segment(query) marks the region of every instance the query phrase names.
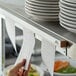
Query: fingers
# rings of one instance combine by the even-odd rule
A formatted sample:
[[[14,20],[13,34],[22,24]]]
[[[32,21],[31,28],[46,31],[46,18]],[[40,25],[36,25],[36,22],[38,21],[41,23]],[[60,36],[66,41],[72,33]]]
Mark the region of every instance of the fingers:
[[[26,71],[29,71],[31,66],[31,62],[28,67],[28,70]]]
[[[23,76],[28,76],[28,73],[31,66],[31,64],[29,64],[28,70],[25,70],[23,74]]]
[[[26,60],[24,58],[23,61],[19,63],[14,67],[12,67],[14,68],[10,70],[9,74],[13,74],[8,76],[13,76],[11,75],[16,76],[28,76],[28,74],[30,67],[30,63],[28,69],[29,70],[24,70],[23,66],[26,64]]]
[[[18,76],[28,76],[28,71],[25,71],[24,69],[21,69],[20,71],[19,69]]]
[[[23,76],[24,70],[22,69],[20,69],[18,73],[18,76]]]
[[[12,70],[18,72],[16,71],[20,71],[18,70],[25,65],[26,61],[27,60],[23,59],[22,62],[18,63]]]
[[[23,76],[28,76],[28,71],[24,71]]]

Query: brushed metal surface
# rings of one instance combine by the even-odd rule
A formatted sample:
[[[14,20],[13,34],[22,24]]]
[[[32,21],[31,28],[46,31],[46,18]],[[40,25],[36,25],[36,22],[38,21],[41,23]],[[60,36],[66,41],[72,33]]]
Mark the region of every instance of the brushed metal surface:
[[[59,22],[43,22],[32,20],[25,12],[24,7],[16,6],[12,6],[8,4],[5,4],[0,2],[0,8],[4,9],[9,12],[16,16],[17,17],[23,20],[24,21],[25,21],[35,27],[41,30],[49,35],[54,37],[60,40],[64,40],[63,39],[68,41],[72,43],[76,43],[76,34],[75,34],[71,32],[70,32],[64,28],[60,26]],[[6,6],[7,6],[7,7],[6,8]]]

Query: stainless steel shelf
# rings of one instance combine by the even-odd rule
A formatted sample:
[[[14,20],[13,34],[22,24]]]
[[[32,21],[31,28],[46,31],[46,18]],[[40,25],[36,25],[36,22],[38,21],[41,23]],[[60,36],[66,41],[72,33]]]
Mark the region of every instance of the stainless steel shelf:
[[[42,22],[33,20],[25,13],[24,8],[23,6],[19,7],[21,6],[12,6],[8,4],[2,4],[0,1],[0,8],[1,8],[11,13],[17,17],[23,20],[24,21],[28,22],[28,23],[37,28],[41,30],[49,35],[54,37],[60,40],[66,40],[72,43],[76,43],[76,34],[75,34],[71,32],[70,32],[64,28],[59,25],[59,22]]]

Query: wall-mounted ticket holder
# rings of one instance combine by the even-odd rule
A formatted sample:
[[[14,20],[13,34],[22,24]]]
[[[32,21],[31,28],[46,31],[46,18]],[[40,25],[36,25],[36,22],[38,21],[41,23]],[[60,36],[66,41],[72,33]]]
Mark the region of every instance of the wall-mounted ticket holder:
[[[6,21],[6,28],[10,39],[16,52],[17,52],[16,45],[15,39],[16,41],[15,32],[15,26],[22,30],[23,32],[23,41],[21,49],[16,61],[14,65],[18,64],[20,62],[24,59],[26,59],[25,71],[26,70],[27,70],[31,56],[34,50],[35,41],[34,34],[33,32],[28,29],[27,29],[24,27],[25,28],[21,27],[20,23],[19,25],[17,24],[12,20],[7,18]],[[23,25],[22,24],[22,26],[23,26]]]
[[[11,41],[16,53],[17,53],[16,45],[15,38],[15,22],[7,17],[6,18],[6,27],[8,35]]]
[[[1,13],[0,15],[0,76],[4,76],[3,73],[4,75],[3,71],[4,67],[4,57],[5,45],[5,41],[4,38],[5,40],[4,32],[5,34],[5,30],[3,24],[3,19],[5,19],[5,18]]]
[[[45,65],[49,72],[51,76],[53,76],[54,66],[55,53],[55,44],[51,42],[44,38],[43,37],[42,42],[41,51],[42,59]]]
[[[26,63],[25,67],[26,71],[28,68],[29,62],[32,54],[34,50],[35,40],[34,33],[29,30],[24,28],[23,31],[23,43],[18,57],[16,61],[15,65],[21,61],[23,60],[21,59],[26,59]]]

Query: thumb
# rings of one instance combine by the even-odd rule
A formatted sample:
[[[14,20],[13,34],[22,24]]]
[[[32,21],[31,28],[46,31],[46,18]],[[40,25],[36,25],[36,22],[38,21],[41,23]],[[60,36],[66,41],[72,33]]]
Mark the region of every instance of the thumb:
[[[18,63],[12,70],[18,72],[16,71],[20,71],[18,70],[25,65],[26,61],[27,60],[23,59],[22,62]]]

